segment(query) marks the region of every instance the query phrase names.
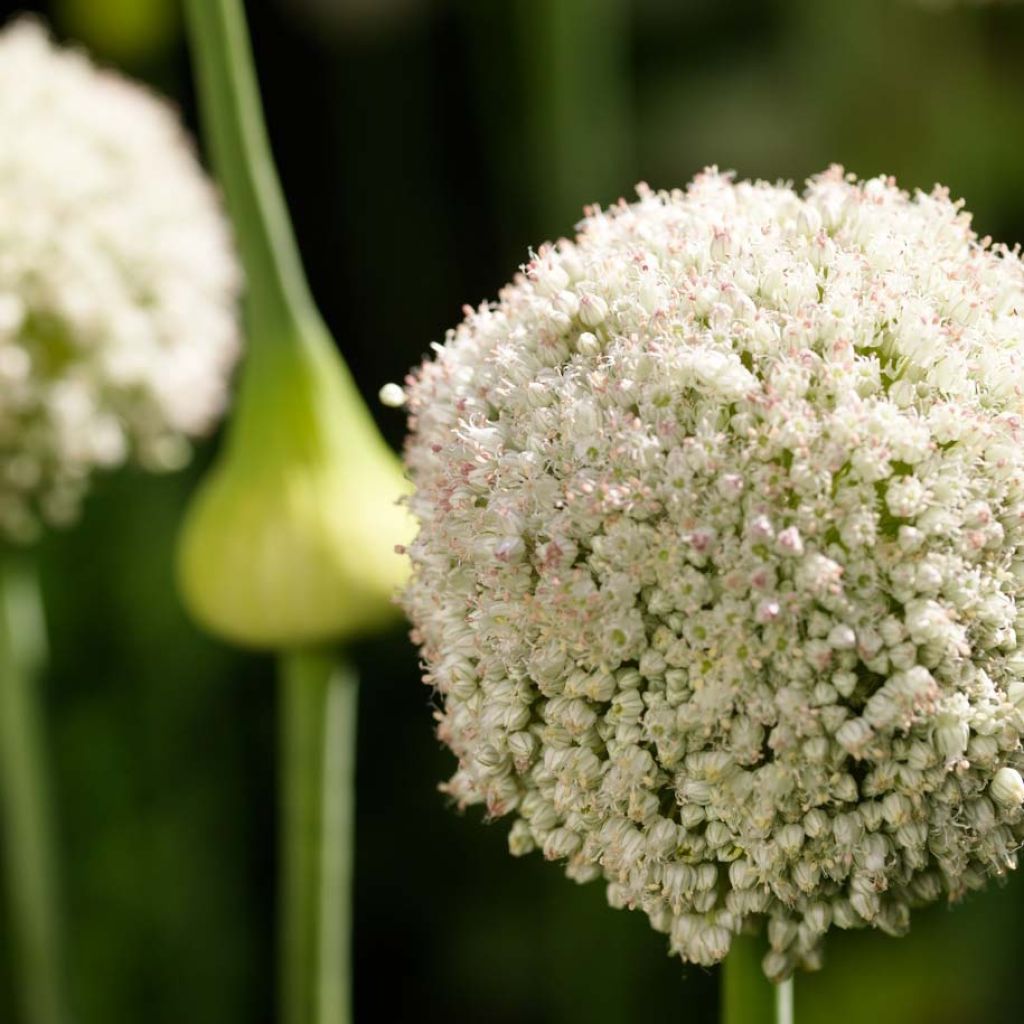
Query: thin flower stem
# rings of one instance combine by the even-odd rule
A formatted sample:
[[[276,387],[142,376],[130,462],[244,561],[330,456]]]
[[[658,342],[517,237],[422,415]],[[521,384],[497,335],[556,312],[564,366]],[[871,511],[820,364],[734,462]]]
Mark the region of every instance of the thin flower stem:
[[[246,300],[250,321],[261,325],[263,336],[290,329],[295,317],[316,315],[268,141],[242,0],[187,0],[186,7],[190,46],[195,67],[204,133],[225,196],[247,278]]]
[[[11,935],[22,1015],[25,1024],[62,1024],[68,1020],[64,999],[65,988],[60,954],[60,932],[41,704],[38,683],[46,648],[42,603],[34,568],[29,561],[5,554],[0,560],[0,812],[2,816],[4,857],[11,914]]]
[[[528,166],[538,174],[531,191],[542,234],[564,232],[579,216],[584,203],[608,201],[632,186],[632,145],[630,135],[630,5],[622,0],[518,0],[509,7],[516,20],[526,114]]]
[[[319,314],[310,291],[269,142],[242,0],[186,0],[187,25],[205,142],[226,202],[246,279],[244,297],[246,352],[238,385],[236,405],[227,429],[227,447],[244,451],[268,449],[280,443],[280,418],[268,415],[266,396],[269,387],[277,387],[279,415],[294,414],[294,403],[288,405],[288,395],[305,394],[305,375],[313,375],[320,383],[329,375],[338,391],[330,397],[352,436],[369,445],[382,445],[371,417]]]
[[[721,1024],[794,1024],[793,1009],[793,984],[791,979],[774,986],[764,975],[761,965],[763,942],[757,937],[741,935],[735,938],[722,968],[721,1013]]]
[[[355,756],[358,682],[353,670],[327,651],[295,651],[282,655],[280,663],[281,859],[281,1018],[284,1024],[346,1024],[351,1018],[350,945]]]
[[[794,982],[792,976],[784,981],[776,985],[776,1004],[775,1008],[776,1024],[794,1024]]]

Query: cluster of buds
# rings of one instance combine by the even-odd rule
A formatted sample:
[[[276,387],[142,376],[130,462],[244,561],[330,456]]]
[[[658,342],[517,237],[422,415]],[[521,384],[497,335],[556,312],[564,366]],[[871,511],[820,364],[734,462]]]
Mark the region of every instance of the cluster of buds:
[[[515,855],[538,848],[577,881],[604,879],[613,906],[642,909],[686,961],[717,963],[739,931],[763,923],[771,947],[763,968],[775,980],[818,964],[828,929],[873,926],[895,935],[907,931],[913,907],[958,897],[1012,868],[1024,831],[1024,613],[1018,603],[1024,583],[1024,269],[1017,253],[974,235],[968,214],[941,189],[910,196],[885,177],[861,182],[833,167],[798,192],[779,184],[737,182],[711,168],[681,192],[639,191],[638,202],[588,211],[576,239],[540,248],[496,302],[473,310],[404,386],[411,431],[406,453],[420,533],[409,549],[414,575],[404,597],[438,702],[438,734],[459,760],[446,790],[459,803],[514,817],[508,841]]]
[[[173,109],[141,87],[91,64],[81,52],[54,47],[39,23],[21,19],[0,33],[0,539],[29,540],[43,523],[61,524],[73,519],[92,473],[132,459],[151,469],[175,468],[189,457],[189,437],[205,432],[222,413],[239,344],[236,311],[239,278],[225,218]]]

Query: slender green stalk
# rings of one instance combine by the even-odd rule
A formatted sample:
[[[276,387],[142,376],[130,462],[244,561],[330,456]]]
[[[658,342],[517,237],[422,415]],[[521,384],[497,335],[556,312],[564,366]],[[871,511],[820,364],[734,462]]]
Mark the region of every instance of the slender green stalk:
[[[345,416],[347,428],[362,442],[378,437],[372,419],[318,312],[307,282],[268,140],[242,0],[186,0],[187,22],[198,88],[204,135],[227,204],[246,278],[244,305],[247,349],[238,390],[236,407],[228,427],[227,447],[247,451],[244,441],[259,436],[261,445],[275,445],[275,418],[267,415],[266,398],[269,381],[283,401],[302,388],[294,375],[316,371],[321,379],[330,374],[338,416]]]
[[[282,655],[280,665],[280,737],[282,838],[281,933],[281,1017],[283,1024],[345,1024],[351,1017],[350,962],[352,852],[356,729],[358,684],[354,672],[326,651],[298,651]]]
[[[27,560],[4,554],[0,559],[0,810],[3,820],[4,857],[11,914],[11,931],[22,1017],[26,1024],[63,1024],[68,1018],[64,1004],[64,985],[60,949],[60,934],[41,705],[37,681],[45,658],[45,631],[41,601],[33,566]]]
[[[295,317],[316,316],[268,141],[243,8],[241,0],[186,0],[187,24],[197,79],[204,133],[225,196],[247,279],[246,304],[250,326],[258,325],[258,341],[292,329]]]
[[[511,7],[517,22],[519,58],[522,68],[528,166],[532,173],[531,190],[542,233],[564,232],[580,217],[584,203],[608,203],[633,186],[630,102],[630,4],[621,0],[516,0]]]
[[[284,489],[296,476],[307,481],[329,463],[353,465],[369,485],[384,447],[310,296],[266,132],[242,0],[186,0],[187,21],[205,135],[230,213],[246,277],[245,314],[248,347],[219,477],[214,478],[211,533],[196,535],[222,543],[220,514],[246,527],[261,526],[266,487]],[[344,1024],[350,1017],[350,900],[356,680],[323,650],[287,650],[281,657],[281,1016],[284,1024]],[[279,517],[270,543],[291,544],[298,555],[299,590],[304,601],[317,592],[307,577],[320,569],[308,563],[308,552],[323,550],[318,513],[311,522],[292,522],[289,508],[270,501],[270,514]],[[279,635],[263,621],[263,608],[257,607],[257,629],[225,633],[263,644]],[[236,617],[210,618],[237,628]],[[331,411],[327,427],[321,414],[326,407]]]
[[[766,979],[761,967],[764,943],[757,937],[741,935],[735,938],[722,969],[722,1024],[793,1024],[792,1001],[792,980],[775,986]]]

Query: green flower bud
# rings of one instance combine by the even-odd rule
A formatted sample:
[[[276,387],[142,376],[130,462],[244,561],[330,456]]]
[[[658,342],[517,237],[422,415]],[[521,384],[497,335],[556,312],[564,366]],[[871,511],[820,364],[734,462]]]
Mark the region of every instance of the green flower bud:
[[[178,577],[185,604],[198,622],[224,638],[247,646],[282,649],[343,640],[376,627],[390,615],[392,596],[403,581],[407,567],[394,550],[413,535],[412,521],[397,503],[406,489],[400,464],[379,435],[315,307],[306,280],[266,138],[241,5],[194,0],[188,5],[205,132],[231,216],[246,275],[245,316],[249,348],[226,446],[198,492],[185,522],[179,548]]]
[[[198,490],[183,527],[178,560],[179,585],[188,610],[203,627],[233,642],[254,647],[282,648],[348,638],[377,627],[393,613],[392,597],[405,578],[406,561],[395,552],[395,545],[412,537],[412,522],[398,500],[407,490],[400,464],[381,439],[322,325],[317,322],[286,342],[268,338],[255,347],[246,365],[237,413],[223,452]]]

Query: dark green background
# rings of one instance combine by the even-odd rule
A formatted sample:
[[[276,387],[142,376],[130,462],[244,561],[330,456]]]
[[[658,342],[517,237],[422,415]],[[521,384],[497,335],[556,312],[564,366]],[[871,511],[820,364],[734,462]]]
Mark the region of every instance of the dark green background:
[[[968,200],[980,231],[1011,242],[1024,236],[1024,6],[941,12],[895,0],[260,0],[249,5],[271,132],[314,291],[367,396],[402,373],[459,318],[460,305],[494,295],[536,241],[570,231],[584,202],[613,200],[641,178],[656,186],[680,185],[708,162],[757,177],[801,179],[838,160],[859,174],[894,173],[907,188],[943,182]],[[210,444],[187,473],[161,479],[125,473],[97,484],[82,524],[41,547],[54,659],[47,686],[75,1001],[83,1023],[228,1024],[271,1021],[274,1002],[275,696],[271,664],[204,639],[187,623],[175,599],[170,568],[175,530],[187,495],[211,453]],[[432,737],[430,694],[418,681],[416,656],[398,624],[392,633],[358,651],[364,682],[360,718],[356,983],[357,1021],[559,1022],[714,1021],[717,974],[675,962],[641,916],[606,909],[600,886],[577,887],[535,856],[518,862],[505,853],[505,826],[455,814],[435,790],[452,761]],[[864,933],[830,939],[826,971],[797,983],[798,1020],[906,1024],[1019,1021],[1017,950],[1024,910],[1021,879],[959,907],[922,913],[905,941]],[[174,0],[58,0],[42,6],[59,31],[173,96],[195,123],[188,65]],[[400,444],[401,416],[377,408],[383,431]],[[0,989],[10,988],[8,960],[0,957]]]

